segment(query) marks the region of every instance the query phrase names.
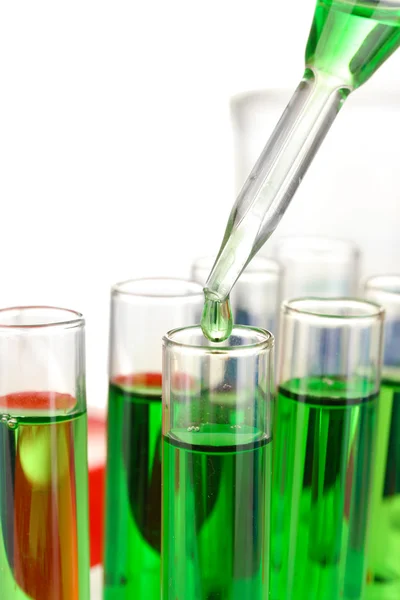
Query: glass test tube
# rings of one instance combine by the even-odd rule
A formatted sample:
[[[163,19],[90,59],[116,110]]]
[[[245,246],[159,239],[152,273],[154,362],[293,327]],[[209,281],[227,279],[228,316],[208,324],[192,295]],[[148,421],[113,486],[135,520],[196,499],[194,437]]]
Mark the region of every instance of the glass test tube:
[[[272,530],[272,583],[271,600],[289,599],[294,600],[357,600],[361,599],[366,576],[366,551],[370,505],[373,457],[375,440],[384,311],[377,304],[349,299],[301,299],[283,303],[282,311],[277,401],[274,413],[274,444]],[[330,358],[329,347],[339,359]]]
[[[111,312],[108,419],[107,477],[106,486],[106,523],[104,577],[104,599],[109,600],[139,598],[149,600],[160,599],[161,498],[161,405],[162,335],[171,328],[199,322],[204,301],[203,289],[197,283],[176,279],[159,278],[129,281],[113,286],[111,298]]]
[[[276,332],[279,314],[282,291],[282,269],[276,260],[258,256],[253,258],[236,283],[231,293],[231,304],[235,323],[245,325],[260,327],[269,331]],[[196,260],[192,266],[192,278],[204,286],[215,260],[211,257],[203,257]]]
[[[380,399],[377,448],[375,454],[375,467],[370,551],[369,552],[369,572],[367,592],[366,596],[367,600],[384,600],[392,598],[400,598],[400,275],[374,276],[366,281],[364,289],[365,297],[383,306],[386,312],[384,343],[384,355]]]
[[[84,321],[81,315],[73,311],[49,307],[17,307],[0,310],[0,597],[5,600],[89,600],[89,547],[88,508],[87,428],[85,388],[85,358]]]
[[[162,600],[264,600],[269,597],[269,546],[271,459],[271,421],[270,414],[273,343],[272,335],[260,329],[237,326],[224,344],[214,344],[204,339],[200,326],[172,331],[163,338],[163,469]]]
[[[288,300],[301,297],[349,297],[357,294],[359,264],[360,254],[358,248],[351,242],[335,239],[308,236],[300,237],[295,236],[280,239],[275,249],[275,256],[283,267],[285,272],[283,291],[283,299]]]

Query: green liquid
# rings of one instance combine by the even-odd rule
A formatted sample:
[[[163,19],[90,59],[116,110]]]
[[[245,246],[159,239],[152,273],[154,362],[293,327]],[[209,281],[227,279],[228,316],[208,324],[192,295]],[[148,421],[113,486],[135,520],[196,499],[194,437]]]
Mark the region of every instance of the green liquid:
[[[232,313],[229,298],[223,302],[216,301],[206,298],[201,323],[201,327],[204,335],[212,342],[221,342],[227,339],[231,334],[233,326]]]
[[[306,65],[314,70],[324,72],[346,84],[351,88],[355,88],[363,84],[396,49],[400,43],[400,2],[389,0],[379,2],[372,0],[319,0],[315,10],[314,19],[306,50]]]
[[[149,600],[160,598],[161,501],[161,390],[154,389],[152,394],[150,390],[143,389],[141,394],[126,390],[112,383],[109,388],[107,470],[106,497],[106,518],[104,584],[104,600],[130,600],[134,598]]]
[[[65,415],[51,417],[19,416],[13,419],[12,414],[0,414],[0,597],[5,600],[89,600],[89,554],[87,438],[87,418],[85,412],[70,417]]]
[[[292,380],[280,387],[274,421],[273,507],[272,514],[272,589],[271,600],[360,600],[366,580],[366,547],[370,500],[377,405],[377,394],[372,394],[369,382],[361,378],[351,382],[332,377],[312,377]]]
[[[164,436],[163,449],[164,468],[163,473],[163,600],[267,600],[269,588],[269,546],[271,447],[270,440],[262,433],[249,426],[206,424],[195,428],[172,430],[168,436]]]
[[[381,387],[378,426],[378,443],[375,458],[374,491],[369,560],[369,583],[365,596],[367,600],[400,598],[400,382],[383,378]]]

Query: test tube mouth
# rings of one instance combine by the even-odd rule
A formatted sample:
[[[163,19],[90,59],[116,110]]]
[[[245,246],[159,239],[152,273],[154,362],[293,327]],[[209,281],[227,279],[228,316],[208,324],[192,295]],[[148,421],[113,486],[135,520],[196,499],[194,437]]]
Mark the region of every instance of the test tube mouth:
[[[174,329],[168,332],[163,338],[163,345],[167,347],[175,347],[196,354],[229,354],[233,355],[256,354],[274,348],[274,337],[269,331],[259,328],[239,325],[235,325],[229,338],[223,342],[217,343],[211,342],[205,338],[201,328],[198,324],[192,326]]]
[[[317,322],[322,320],[332,325],[339,324],[343,325],[345,321],[360,322],[383,320],[385,312],[383,308],[378,304],[369,300],[362,300],[355,298],[307,298],[309,297],[289,300],[282,302],[282,310],[283,314],[297,318],[311,320]]]
[[[112,294],[116,295],[154,299],[159,299],[163,298],[172,299],[186,298],[191,297],[195,299],[200,297],[204,298],[202,286],[198,283],[194,281],[177,278],[159,277],[153,277],[151,278],[143,278],[127,280],[116,284],[112,287]]]
[[[323,262],[331,261],[335,263],[352,258],[356,259],[361,255],[358,247],[353,241],[338,238],[321,236],[291,236],[280,239],[276,246],[276,253],[279,258],[290,258],[294,260],[304,260],[305,258],[314,262],[324,261]]]
[[[13,330],[11,331],[47,328],[69,328],[82,327],[85,322],[82,314],[74,310],[50,306],[18,306],[0,309],[0,329]]]
[[[390,299],[394,301],[400,302],[400,274],[386,274],[382,275],[373,276],[369,277],[365,282],[365,290],[368,292],[374,292],[380,295],[385,295]]]

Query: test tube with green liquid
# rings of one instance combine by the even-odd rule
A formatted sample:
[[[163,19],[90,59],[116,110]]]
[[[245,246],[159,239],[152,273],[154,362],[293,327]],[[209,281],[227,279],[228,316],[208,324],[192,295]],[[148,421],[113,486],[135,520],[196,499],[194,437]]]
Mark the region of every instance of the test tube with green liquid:
[[[87,425],[85,386],[85,355],[84,322],[81,314],[60,308],[27,306],[0,310],[0,600],[89,600],[89,546],[88,501]]]
[[[160,600],[161,508],[161,444],[162,337],[169,328],[187,325],[199,322],[204,298],[200,284],[178,279],[150,278],[124,282],[113,286],[111,297],[111,320],[109,361],[108,435],[106,489],[106,518],[104,572],[104,600]]]
[[[365,297],[382,305],[386,312],[384,343],[384,355],[380,399],[377,448],[375,454],[375,468],[371,525],[371,540],[369,554],[369,568],[366,600],[389,600],[393,598],[400,598],[400,275],[373,276],[365,282]]]
[[[162,600],[266,600],[269,596],[269,555],[271,472],[271,388],[273,345],[273,336],[264,330],[236,325],[228,339],[223,345],[207,342],[199,326],[170,331],[163,339],[163,501],[162,524]]]
[[[277,400],[274,413],[273,437],[274,441],[272,520],[272,555],[271,600],[358,600],[363,597],[367,573],[367,551],[380,377],[384,311],[379,305],[366,301],[347,299],[301,299],[284,302],[282,310]]]

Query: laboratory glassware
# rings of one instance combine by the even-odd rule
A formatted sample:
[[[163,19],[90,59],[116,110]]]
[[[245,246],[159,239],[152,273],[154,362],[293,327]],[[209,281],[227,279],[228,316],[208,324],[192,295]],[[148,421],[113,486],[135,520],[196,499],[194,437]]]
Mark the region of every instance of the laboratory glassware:
[[[58,308],[30,306],[0,309],[0,597],[9,600],[89,600],[89,553],[87,439],[87,422],[85,388],[85,355],[84,320],[78,312]]]
[[[279,317],[280,306],[282,294],[283,271],[278,261],[271,258],[256,256],[243,272],[237,282],[231,294],[231,305],[235,324],[248,325],[263,328],[275,334]],[[200,257],[192,264],[192,279],[204,285],[215,259],[211,257]]]
[[[400,42],[400,3],[396,0],[318,0],[306,48],[304,76],[244,185],[232,209],[218,255],[205,287],[206,300],[202,323],[205,334],[214,339],[214,326],[222,311],[226,311],[228,297],[235,282],[244,268],[274,231],[288,206],[307,169],[344,102],[350,93],[364,83],[397,48]],[[219,340],[228,334],[231,326],[228,313],[219,328]],[[225,325],[225,333],[220,329]]]
[[[365,283],[364,289],[365,297],[383,306],[386,313],[385,325],[383,363],[379,411],[378,440],[375,455],[375,469],[371,534],[368,586],[366,596],[367,600],[382,600],[400,597],[400,275],[383,275],[369,278]]]
[[[400,87],[395,79],[384,89],[379,89],[377,76],[375,81],[352,94],[314,159],[309,172],[296,193],[296,201],[292,202],[277,230],[260,252],[269,256],[278,239],[283,237],[306,236],[333,237],[353,241],[362,251],[362,276],[382,272],[383,265],[387,272],[396,272],[398,264],[393,248],[398,244],[398,199],[393,191],[397,186],[398,179],[397,140],[400,135]],[[235,191],[239,191],[290,97],[290,90],[270,88],[263,90],[247,91],[234,96],[230,101],[234,146],[234,159]],[[375,204],[379,197],[379,210],[372,210]],[[387,73],[394,68],[393,64],[387,67]]]
[[[273,336],[264,330],[236,325],[226,344],[215,344],[204,339],[200,325],[171,331],[163,338],[163,510],[162,533],[162,600],[234,600],[264,600],[269,597],[269,543],[271,476],[271,403]]]
[[[112,287],[109,365],[108,434],[106,488],[106,522],[104,576],[104,600],[129,600],[133,597],[159,600],[160,591],[161,507],[161,439],[162,337],[169,328],[198,323],[200,318],[203,298],[201,286],[197,283],[178,279],[151,278],[123,282]]]
[[[300,299],[283,302],[280,341],[277,399],[274,414],[273,436],[274,444],[271,554],[272,558],[271,599],[312,600],[361,599],[367,576],[367,548],[380,374],[384,311],[380,306],[366,301],[347,299]],[[333,354],[338,352],[339,335],[339,360],[328,352],[331,337]]]
[[[281,238],[275,246],[275,255],[284,268],[285,274],[283,296],[284,300],[308,296],[319,297],[348,297],[357,295],[359,278],[359,267],[360,253],[358,249],[352,242],[348,241],[330,238],[307,236],[293,236],[285,238]]]

